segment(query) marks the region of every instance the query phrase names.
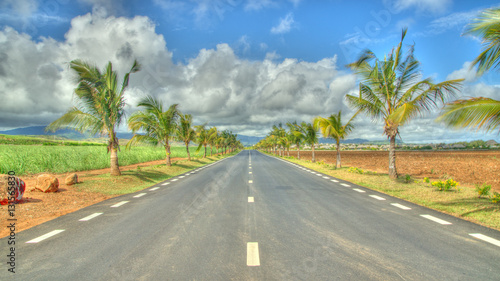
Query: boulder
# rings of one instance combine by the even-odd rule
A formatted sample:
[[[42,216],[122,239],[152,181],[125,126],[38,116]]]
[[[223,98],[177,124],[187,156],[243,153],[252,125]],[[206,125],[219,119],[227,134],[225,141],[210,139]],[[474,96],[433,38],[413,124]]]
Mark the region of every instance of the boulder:
[[[74,173],[69,175],[68,175],[65,180],[65,184],[68,185],[72,185],[78,183],[78,177],[76,173]]]
[[[16,193],[12,194],[15,198],[15,201],[18,202],[22,200],[22,197],[25,191],[25,185],[24,181],[19,178],[15,176],[4,175],[0,175],[0,201],[2,202],[2,206],[4,202],[8,203],[9,193],[9,191],[13,191]],[[9,186],[9,178],[11,183]]]
[[[39,190],[43,192],[56,192],[58,191],[59,183],[58,179],[54,176],[49,174],[43,174],[38,176],[36,182],[35,189]]]

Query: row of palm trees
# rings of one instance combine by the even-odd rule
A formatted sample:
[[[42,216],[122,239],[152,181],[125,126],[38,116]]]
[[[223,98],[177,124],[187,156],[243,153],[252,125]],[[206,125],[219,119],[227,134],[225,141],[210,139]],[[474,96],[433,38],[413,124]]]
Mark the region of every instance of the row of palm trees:
[[[483,97],[457,100],[452,102],[446,103],[450,98],[454,98],[460,90],[462,79],[450,80],[438,83],[434,83],[431,78],[422,79],[420,68],[420,63],[414,56],[414,45],[410,45],[405,57],[402,48],[407,29],[403,29],[400,42],[389,54],[382,59],[378,59],[372,51],[368,50],[364,51],[356,61],[348,65],[360,78],[359,95],[346,95],[346,99],[351,108],[358,112],[343,126],[340,119],[341,112],[328,118],[316,117],[311,124],[301,123],[312,128],[315,134],[317,130],[321,130],[323,136],[334,138],[337,142],[337,167],[340,167],[339,141],[349,133],[353,128],[350,122],[360,112],[370,117],[375,121],[382,121],[384,133],[390,140],[389,153],[389,176],[397,179],[395,144],[396,138],[399,134],[399,128],[408,123],[414,118],[437,108],[439,104],[445,104],[437,121],[452,127],[494,130],[500,126],[500,101]],[[474,60],[473,66],[478,65],[478,75],[482,74],[489,69],[500,67],[500,15],[500,9],[488,9],[470,24],[466,34],[472,34],[483,38],[484,51]],[[269,135],[257,146],[265,148],[280,146],[285,148],[287,134],[282,132],[281,126],[274,126]],[[291,128],[288,134],[298,135]],[[314,144],[311,158],[314,163]],[[313,140],[312,135],[308,140]]]
[[[278,126],[274,125],[268,136],[257,143],[255,147],[258,149],[264,149],[270,152],[272,151],[280,156],[284,156],[286,150],[289,157],[289,149],[293,143],[297,149],[297,158],[300,159],[300,147],[303,143],[312,147],[312,162],[316,162],[315,157],[315,146],[318,142],[318,130],[326,138],[333,138],[336,142],[337,159],[336,164],[337,169],[341,167],[340,148],[340,140],[345,139],[350,132],[354,129],[352,122],[359,112],[353,115],[347,123],[343,124],[341,110],[337,114],[333,114],[327,118],[319,116],[313,119],[312,123],[303,122],[298,125],[296,121],[287,123],[288,131],[283,127],[281,123]]]
[[[52,131],[63,128],[70,128],[82,132],[88,132],[93,135],[107,135],[109,139],[107,149],[110,154],[111,165],[111,175],[117,176],[121,175],[118,162],[119,141],[116,135],[116,129],[124,120],[125,113],[124,108],[126,104],[124,92],[128,86],[130,74],[139,71],[141,67],[137,61],[134,62],[129,72],[125,74],[120,88],[118,84],[117,74],[110,61],[103,72],[95,66],[81,60],[75,60],[70,62],[70,68],[75,72],[78,84],[75,90],[74,102],[75,106],[71,108],[62,116],[50,124],[46,129]],[[180,141],[185,144],[188,157],[191,161],[189,146],[191,142],[199,144],[197,152],[204,148],[204,157],[207,157],[207,146],[209,146],[211,156],[214,146],[217,154],[221,148],[223,153],[229,152],[242,147],[242,145],[237,139],[237,135],[227,130],[221,132],[215,127],[208,128],[206,124],[193,126],[192,115],[182,113],[178,108],[178,104],[174,104],[165,110],[162,101],[152,96],[146,96],[140,100],[137,106],[142,109],[133,113],[127,121],[128,128],[133,132],[133,136],[126,146],[129,150],[132,146],[140,143],[164,147],[166,155],[166,164],[171,167],[171,153],[170,149],[172,141]]]

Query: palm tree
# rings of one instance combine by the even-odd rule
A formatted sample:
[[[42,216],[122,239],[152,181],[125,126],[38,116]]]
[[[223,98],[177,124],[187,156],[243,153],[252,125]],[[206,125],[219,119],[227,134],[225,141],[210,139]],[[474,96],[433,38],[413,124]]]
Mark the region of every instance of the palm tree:
[[[179,113],[179,123],[176,130],[177,139],[185,144],[188,157],[188,161],[191,161],[189,146],[190,142],[194,141],[196,136],[196,133],[192,127],[192,115]]]
[[[457,128],[470,128],[483,129],[487,131],[491,131],[500,126],[500,100],[490,99],[492,98],[477,97],[479,98],[461,99],[445,105],[442,114],[437,120],[442,121],[449,126]],[[500,60],[500,8],[484,10],[478,19],[477,17],[469,26],[465,34],[470,34],[482,37],[483,45],[483,50],[477,58],[473,61],[472,66],[478,65],[478,74],[481,75],[492,68],[499,68]]]
[[[397,179],[395,145],[396,138],[399,134],[399,127],[406,124],[415,117],[429,111],[437,106],[437,101],[444,102],[450,96],[455,96],[463,79],[445,81],[440,83],[434,84],[430,78],[422,80],[419,68],[420,64],[413,55],[414,45],[410,46],[405,59],[402,54],[402,45],[407,29],[403,29],[400,44],[382,61],[377,59],[373,52],[369,50],[364,51],[356,62],[347,65],[361,77],[359,96],[346,95],[347,102],[354,108],[358,109],[375,119],[384,120],[384,133],[390,139],[389,156],[389,176]]]
[[[179,114],[176,104],[171,105],[167,111],[164,111],[162,102],[157,98],[150,96],[146,96],[140,100],[137,106],[145,108],[141,111],[138,111],[132,114],[128,120],[128,127],[135,134],[127,144],[128,148],[137,143],[143,143],[153,145],[161,145],[165,148],[166,156],[166,165],[171,167],[171,161],[170,142],[174,136],[177,128],[177,121]],[[145,131],[144,135],[137,134],[138,131]]]
[[[213,154],[213,146],[216,146],[217,149],[217,141],[219,136],[219,132],[215,126],[213,127],[211,127],[208,132],[208,144],[210,148],[210,156],[214,155]]]
[[[340,140],[345,138],[354,128],[353,124],[351,123],[358,113],[359,111],[351,117],[351,118],[346,124],[342,125],[341,114],[340,110],[337,115],[333,114],[328,118],[318,117],[314,119],[314,124],[319,127],[324,137],[330,137],[336,140],[336,147],[337,155],[336,168],[341,168],[340,145]]]
[[[316,162],[315,157],[315,145],[318,141],[317,133],[318,129],[314,124],[303,122],[297,127],[296,135],[299,135],[303,140],[305,144],[311,145],[312,149],[312,162],[314,163]]]
[[[293,123],[288,122],[286,125],[289,127],[290,135],[290,141],[296,145],[297,149],[297,159],[301,160],[300,159],[300,144],[301,144],[303,140],[303,136],[300,132],[298,128],[298,125],[295,120]]]
[[[63,128],[71,128],[80,132],[88,132],[92,135],[98,134],[103,135],[107,135],[109,139],[107,148],[108,154],[110,151],[110,161],[111,175],[116,176],[122,175],[119,168],[118,158],[119,142],[116,136],[116,127],[119,126],[124,115],[125,100],[124,93],[128,85],[130,74],[139,71],[141,67],[137,61],[134,62],[129,72],[125,74],[121,87],[118,84],[117,73],[113,70],[112,63],[108,62],[105,72],[101,72],[97,67],[81,60],[74,60],[70,62],[70,68],[76,72],[78,84],[75,90],[75,100],[76,105],[70,109],[62,116],[50,124],[46,129],[48,131],[54,131]]]
[[[201,125],[195,126],[196,130],[196,138],[199,145],[197,152],[199,152],[202,146],[203,148],[204,146],[204,154],[203,158],[206,158],[207,147],[209,140],[209,130],[208,130],[205,128],[206,124]]]

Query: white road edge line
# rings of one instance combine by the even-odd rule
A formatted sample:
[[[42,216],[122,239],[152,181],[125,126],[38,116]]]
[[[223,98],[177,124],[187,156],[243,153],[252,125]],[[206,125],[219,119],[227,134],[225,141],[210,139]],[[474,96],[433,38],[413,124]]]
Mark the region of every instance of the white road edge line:
[[[360,189],[354,188],[353,189],[353,190],[361,193],[365,193],[366,191]]]
[[[406,210],[411,210],[411,208],[397,203],[392,203],[390,204],[401,209]]]
[[[451,225],[452,223],[446,221],[435,217],[430,215],[420,215],[420,216],[428,219],[443,225]]]
[[[258,242],[248,242],[247,245],[247,266],[260,266],[260,260],[259,255]]]
[[[138,194],[132,197],[137,198],[138,198],[143,196],[147,194],[148,193],[141,193],[139,194]]]
[[[179,176],[180,179],[181,177],[181,179],[185,177],[186,176]]]
[[[478,239],[485,241],[494,245],[500,247],[500,241],[496,239],[490,237],[479,233],[472,233],[468,235],[470,235]]]
[[[248,203],[253,203],[254,201],[254,197],[248,197]]]
[[[333,180],[333,179],[331,181],[336,183],[340,182],[337,180]]]
[[[80,221],[88,221],[98,216],[104,214],[102,213],[96,213],[92,214],[79,220]]]
[[[340,185],[347,187],[350,187],[350,185],[342,183]]]
[[[25,242],[28,243],[37,243],[50,237],[58,234],[66,230],[58,229],[60,230],[55,230],[43,235],[36,238],[32,240]]]
[[[160,184],[163,186],[165,186],[171,183],[168,182],[166,183]]]
[[[368,195],[371,197],[378,200],[387,200],[385,198],[375,195]]]
[[[329,179],[330,178],[326,176],[322,177],[325,179]]]
[[[129,202],[130,201],[123,201],[121,202],[120,202],[114,205],[110,206],[110,207],[114,208],[119,207]]]
[[[176,179],[173,179],[170,181],[175,182],[173,181],[178,181],[177,177]]]
[[[148,190],[153,191],[160,189],[159,188],[161,187],[155,187]]]

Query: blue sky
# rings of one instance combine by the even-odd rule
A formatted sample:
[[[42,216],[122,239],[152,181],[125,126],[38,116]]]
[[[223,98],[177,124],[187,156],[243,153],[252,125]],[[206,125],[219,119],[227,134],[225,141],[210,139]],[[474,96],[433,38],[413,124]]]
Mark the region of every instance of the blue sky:
[[[483,9],[500,6],[496,1],[409,0],[352,1],[334,0],[330,1],[224,0],[198,0],[186,1],[164,0],[137,1],[99,0],[56,0],[46,1],[24,0],[7,0],[0,3],[0,57],[4,62],[0,72],[6,77],[0,83],[0,96],[5,102],[0,107],[0,128],[4,129],[35,125],[45,125],[56,119],[72,105],[71,97],[74,86],[66,63],[77,58],[93,61],[102,67],[109,59],[122,74],[136,57],[143,65],[143,70],[133,76],[127,96],[129,113],[136,109],[137,98],[148,93],[160,97],[166,103],[179,103],[182,111],[193,114],[195,122],[204,123],[241,134],[263,136],[274,123],[291,121],[311,121],[314,116],[327,116],[340,110],[348,116],[354,113],[344,102],[345,94],[357,92],[356,77],[344,66],[355,59],[363,49],[370,48],[382,59],[399,41],[402,27],[409,27],[405,43],[415,45],[415,57],[422,62],[422,76],[434,78],[436,82],[454,78],[466,78],[461,95],[499,97],[499,73],[492,72],[478,78],[468,64],[480,53],[481,45],[477,38],[462,36],[465,26]],[[432,120],[439,114],[437,110],[403,127],[400,132],[405,142],[451,141],[493,138],[500,142],[498,135],[449,130]],[[381,124],[362,116],[356,122],[357,128],[351,137],[383,139]],[[32,105],[30,112],[14,109],[16,104]]]

